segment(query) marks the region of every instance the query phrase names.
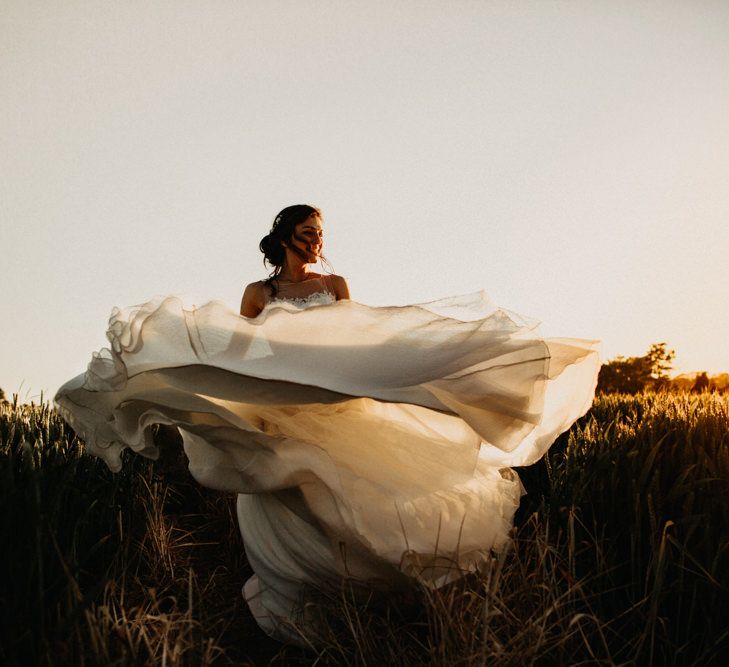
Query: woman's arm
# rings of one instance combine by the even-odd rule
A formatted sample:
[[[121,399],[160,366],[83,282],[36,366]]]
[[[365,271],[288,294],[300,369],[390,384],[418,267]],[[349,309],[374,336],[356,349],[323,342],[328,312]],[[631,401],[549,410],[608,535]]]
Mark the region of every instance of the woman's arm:
[[[240,314],[245,317],[254,318],[262,311],[265,305],[265,295],[263,283],[259,281],[246,286],[242,299],[240,310]]]

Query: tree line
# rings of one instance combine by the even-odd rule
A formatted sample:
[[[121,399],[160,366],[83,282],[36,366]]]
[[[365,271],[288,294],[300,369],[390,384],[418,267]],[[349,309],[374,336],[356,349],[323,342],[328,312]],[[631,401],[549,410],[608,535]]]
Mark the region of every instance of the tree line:
[[[619,356],[602,365],[598,376],[597,393],[625,393],[634,394],[646,391],[690,391],[695,392],[712,391],[725,392],[729,391],[729,372],[711,376],[706,372],[681,375],[673,378],[669,377],[676,351],[668,349],[667,342],[652,343],[646,355],[634,357]]]

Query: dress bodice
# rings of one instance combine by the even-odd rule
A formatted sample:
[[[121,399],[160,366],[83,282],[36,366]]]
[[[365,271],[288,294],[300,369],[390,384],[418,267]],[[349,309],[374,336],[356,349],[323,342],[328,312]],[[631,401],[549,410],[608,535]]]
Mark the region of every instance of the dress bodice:
[[[305,297],[295,298],[297,297],[274,298],[266,303],[266,307],[270,307],[282,304],[288,304],[301,309],[315,305],[326,305],[336,302],[335,296],[327,292],[316,292]]]
[[[336,297],[329,283],[329,277],[323,275],[303,281],[294,283],[282,281],[277,284],[278,289],[275,296],[271,296],[267,289],[265,307],[276,305],[289,304],[302,309],[310,306],[331,304],[336,301]]]

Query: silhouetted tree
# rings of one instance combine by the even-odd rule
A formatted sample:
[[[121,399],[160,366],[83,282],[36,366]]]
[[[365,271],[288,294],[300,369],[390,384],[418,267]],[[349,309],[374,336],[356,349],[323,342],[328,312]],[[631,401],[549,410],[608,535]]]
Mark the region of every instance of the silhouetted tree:
[[[701,392],[706,391],[710,389],[710,382],[707,372],[702,372],[697,374],[696,378],[691,390],[693,392]]]
[[[672,368],[672,362],[675,357],[675,350],[667,350],[667,342],[661,342],[652,344],[645,358],[650,366],[650,375],[655,380],[661,380],[667,378],[669,373]]]
[[[648,389],[661,389],[668,385],[668,373],[671,369],[671,363],[675,356],[675,351],[667,349],[667,343],[661,342],[652,344],[647,354],[641,357],[624,357],[620,356],[602,365],[598,378],[597,392],[606,393],[616,392],[627,393],[638,393]]]
[[[602,365],[598,377],[597,391],[605,393],[635,393],[642,391],[648,375],[642,357],[633,357],[627,358],[620,356]]]

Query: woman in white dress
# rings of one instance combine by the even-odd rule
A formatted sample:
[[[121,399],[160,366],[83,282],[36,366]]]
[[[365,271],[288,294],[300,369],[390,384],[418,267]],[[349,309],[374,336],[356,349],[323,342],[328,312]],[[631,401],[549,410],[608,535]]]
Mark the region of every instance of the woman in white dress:
[[[121,467],[120,453],[126,446],[150,458],[158,455],[149,431],[154,423],[172,424],[180,430],[192,475],[205,486],[238,493],[238,518],[248,560],[256,574],[245,584],[244,595],[259,625],[274,638],[300,642],[307,626],[301,593],[308,587],[338,586],[345,577],[366,586],[395,588],[411,577],[436,587],[475,569],[506,544],[523,487],[510,466],[532,464],[591,405],[599,364],[595,341],[540,338],[533,323],[489,304],[483,292],[405,307],[371,307],[352,301],[344,278],[310,272],[322,249],[322,216],[316,208],[299,205],[282,210],[260,247],[273,270],[269,279],[246,286],[239,315],[217,301],[187,311],[176,298],[163,299],[112,313],[107,334],[112,348],[95,354],[86,372],[61,387],[55,401],[93,454],[103,457],[113,471]]]
[[[327,295],[337,300],[349,298],[349,290],[345,279],[336,275],[322,275],[311,271],[309,265],[320,261],[323,242],[323,223],[321,213],[318,209],[307,205],[295,205],[283,209],[276,217],[270,233],[263,238],[259,246],[264,255],[264,261],[274,267],[268,280],[251,283],[245,289],[241,305],[241,315],[245,317],[255,317],[260,314],[267,304],[277,298],[296,302],[302,299],[311,299],[312,295]]]

